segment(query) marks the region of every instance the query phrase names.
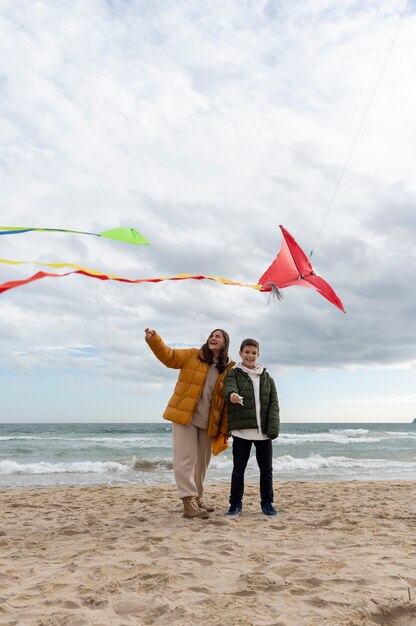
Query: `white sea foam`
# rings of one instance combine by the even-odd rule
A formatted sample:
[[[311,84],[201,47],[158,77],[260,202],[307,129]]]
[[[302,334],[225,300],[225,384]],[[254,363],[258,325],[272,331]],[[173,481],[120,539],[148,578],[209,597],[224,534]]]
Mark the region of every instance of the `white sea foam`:
[[[62,447],[79,449],[84,448],[94,448],[99,449],[107,448],[112,449],[117,448],[121,449],[135,447],[139,449],[171,448],[172,443],[167,437],[147,436],[103,437],[48,437],[44,436],[40,437],[26,436],[5,436],[0,438],[0,441],[17,443],[27,441],[36,442],[42,445],[54,444]]]
[[[114,447],[122,445],[139,445],[143,447],[157,447],[165,445],[170,442],[164,437],[158,437],[154,435],[141,436],[133,435],[135,436],[115,437],[93,437],[69,438],[61,439],[64,441],[70,441],[78,443],[90,443]]]
[[[411,432],[391,431],[386,431],[386,434],[392,437],[396,437],[402,439],[416,439],[416,430],[415,432]]]
[[[130,467],[117,462],[92,462],[88,461],[68,463],[56,463],[54,464],[45,462],[31,463],[18,463],[12,460],[7,459],[0,462],[0,475],[21,474],[55,474],[72,473],[81,474],[96,473],[119,472],[123,473],[129,471]]]
[[[273,467],[277,474],[280,472],[290,472],[294,471],[305,472],[312,470],[350,469],[383,470],[388,468],[390,469],[416,471],[416,462],[408,461],[397,461],[382,459],[363,459],[351,458],[343,456],[336,456],[324,457],[318,454],[312,454],[307,457],[294,457],[290,455],[274,456],[273,461]],[[210,468],[219,470],[232,469],[232,460],[224,455],[220,455],[211,462]],[[252,455],[249,460],[247,468],[257,469],[256,457]]]
[[[274,469],[282,471],[302,470],[303,471],[321,469],[360,469],[373,470],[390,468],[391,469],[407,469],[412,471],[416,471],[416,463],[412,462],[398,461],[389,461],[385,459],[361,459],[338,456],[324,457],[318,454],[313,454],[306,458],[297,458],[287,455],[273,459],[273,463]]]
[[[279,442],[288,445],[303,445],[306,443],[325,443],[346,444],[369,443],[376,443],[383,440],[383,435],[371,436],[364,436],[368,431],[361,430],[363,432],[352,431],[349,433],[346,431],[334,431],[330,432],[294,434],[290,433],[282,433],[279,437]]]
[[[22,436],[12,435],[8,436],[0,436],[0,441],[4,441],[25,440],[43,440],[44,438],[45,437],[40,437],[21,435]]]
[[[330,433],[334,433],[347,434],[351,436],[359,436],[364,435],[369,433],[369,429],[359,428],[355,428],[335,429],[331,429],[330,427],[329,431]]]

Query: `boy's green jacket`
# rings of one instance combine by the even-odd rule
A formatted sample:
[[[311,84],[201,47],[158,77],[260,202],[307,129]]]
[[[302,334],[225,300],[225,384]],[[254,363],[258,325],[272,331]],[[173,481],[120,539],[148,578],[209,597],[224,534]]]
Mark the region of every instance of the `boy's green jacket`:
[[[224,383],[223,394],[227,401],[228,409],[228,432],[235,430],[249,429],[258,427],[256,417],[254,390],[252,382],[248,374],[239,368],[233,368],[228,371]],[[277,393],[275,384],[273,379],[265,368],[260,376],[260,412],[262,432],[267,435],[270,439],[278,438],[280,427],[279,406]],[[236,404],[231,403],[229,399],[232,393],[236,393],[244,397],[244,405]]]

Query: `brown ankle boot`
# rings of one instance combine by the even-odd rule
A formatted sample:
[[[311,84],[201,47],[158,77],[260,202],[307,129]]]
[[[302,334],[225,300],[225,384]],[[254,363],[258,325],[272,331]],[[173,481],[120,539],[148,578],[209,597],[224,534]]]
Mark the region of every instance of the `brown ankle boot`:
[[[196,502],[199,508],[202,509],[203,509],[210,513],[215,511],[215,509],[213,506],[209,505],[206,504],[201,498],[197,497],[196,498]]]
[[[208,512],[204,509],[199,508],[195,497],[182,497],[183,505],[183,517],[188,518],[201,518],[205,519],[209,518]]]

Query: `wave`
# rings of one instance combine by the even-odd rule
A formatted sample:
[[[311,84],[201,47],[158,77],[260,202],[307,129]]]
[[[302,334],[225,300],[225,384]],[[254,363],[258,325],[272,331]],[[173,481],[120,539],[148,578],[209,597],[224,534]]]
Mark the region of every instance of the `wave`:
[[[346,434],[354,436],[364,435],[369,433],[369,429],[359,428],[355,428],[335,429],[331,429],[330,427],[329,432],[332,433]]]
[[[139,459],[133,458],[133,469],[141,471],[152,471],[158,469],[164,469],[173,470],[173,464],[172,460],[168,459]]]
[[[416,471],[416,462],[396,461],[381,459],[361,459],[339,456],[323,457],[318,454],[313,454],[305,458],[297,458],[287,455],[273,459],[273,466],[276,471],[311,470],[315,470],[334,469],[338,470],[342,469],[351,470],[349,469],[378,470],[395,469],[399,470]]]
[[[33,440],[42,439],[44,438],[32,436],[26,436],[20,435],[22,436],[13,435],[9,435],[7,436],[0,436],[0,441],[4,441],[23,440]]]
[[[125,472],[132,468],[122,463],[112,461],[102,462],[93,462],[89,461],[68,463],[58,463],[54,464],[46,462],[30,463],[25,464],[7,459],[0,462],[0,475],[21,474],[35,474],[80,473],[85,474],[90,473]]]
[[[79,473],[84,474],[93,473],[125,473],[130,471],[149,472],[160,470],[172,470],[173,464],[171,459],[134,459],[132,461],[124,462],[115,461],[97,462],[90,461],[67,463],[50,463],[41,461],[37,463],[19,463],[9,459],[0,461],[0,475],[23,474],[48,474]],[[290,455],[285,455],[273,458],[273,466],[276,473],[284,472],[320,470],[364,469],[373,471],[391,469],[416,471],[416,461],[397,461],[382,459],[359,459],[341,456],[324,457],[318,454],[313,454],[308,457],[294,457]],[[210,470],[232,471],[232,459],[224,455],[211,460]],[[257,470],[256,458],[251,456],[247,468]]]
[[[327,432],[293,433],[281,433],[279,437],[279,442],[288,445],[299,445],[311,443],[359,444],[378,443],[383,441],[396,439],[400,440],[409,439],[411,440],[416,439],[416,432],[381,430],[373,431],[363,428],[356,428],[334,429],[330,428]]]
[[[35,463],[19,463],[13,460],[7,459],[0,462],[0,475],[25,474],[86,474],[111,473],[125,473],[133,470],[140,472],[150,472],[162,469],[172,470],[173,466],[172,459],[136,459],[134,456],[132,461],[108,461],[102,462],[98,461],[94,462],[90,461],[61,463],[53,463],[42,461]]]
[[[357,433],[357,431],[353,431],[349,433],[346,431],[339,431],[336,430],[328,432],[299,434],[283,433],[279,434],[279,442],[288,445],[302,445],[306,443],[331,443],[346,444],[369,443],[376,443],[381,441],[385,438],[381,435],[375,436],[363,436],[366,432]]]
[[[43,461],[35,463],[19,463],[10,459],[0,461],[0,485],[10,487],[68,484],[67,485],[104,483],[156,484],[172,481],[172,458],[147,459],[130,457],[128,460],[85,462],[50,463]],[[296,457],[287,454],[273,457],[274,478],[276,481],[293,480],[354,480],[400,479],[416,479],[416,456],[408,461],[377,458],[370,458],[359,459],[346,456],[333,456],[325,457],[319,454],[312,454],[307,457]],[[232,468],[232,459],[229,451],[212,459],[208,470],[207,481],[230,482]],[[255,457],[251,456],[248,463],[246,474],[247,481],[258,481],[259,471]]]
[[[395,431],[386,431],[386,434],[390,436],[399,438],[400,439],[416,439],[416,430],[415,432]]]
[[[276,472],[276,477],[283,472],[306,472],[316,470],[374,470],[372,471],[385,470],[416,471],[416,456],[414,461],[397,461],[382,459],[360,459],[342,456],[336,456],[324,457],[318,454],[312,454],[307,457],[294,457],[290,455],[275,456],[273,459],[273,467]],[[210,466],[210,470],[227,470],[231,471],[233,465],[232,460],[225,455],[212,459]],[[247,466],[248,470],[254,470],[258,471],[257,463],[255,457],[251,456]]]
[[[161,436],[159,432],[157,436],[152,437],[148,435],[139,436],[113,437],[85,437],[53,436],[49,437],[43,436],[27,436],[19,435],[1,436],[0,441],[34,441],[48,444],[48,442],[59,442],[63,444],[75,445],[78,448],[84,446],[88,446],[93,445],[97,447],[107,447],[111,448],[118,447],[124,447],[136,446],[142,448],[170,448],[172,444],[170,438]]]

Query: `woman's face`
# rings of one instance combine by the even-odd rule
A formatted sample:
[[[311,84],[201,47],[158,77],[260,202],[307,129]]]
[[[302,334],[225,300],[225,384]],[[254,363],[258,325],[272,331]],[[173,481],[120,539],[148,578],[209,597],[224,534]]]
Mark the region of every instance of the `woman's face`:
[[[223,334],[220,330],[216,330],[211,333],[208,339],[208,346],[210,350],[216,354],[218,354],[224,349],[225,345],[225,339]]]

